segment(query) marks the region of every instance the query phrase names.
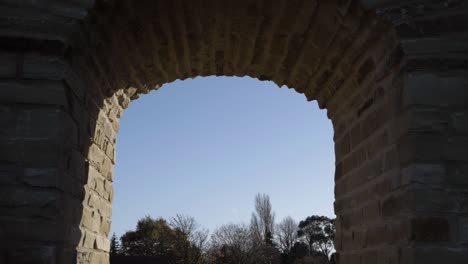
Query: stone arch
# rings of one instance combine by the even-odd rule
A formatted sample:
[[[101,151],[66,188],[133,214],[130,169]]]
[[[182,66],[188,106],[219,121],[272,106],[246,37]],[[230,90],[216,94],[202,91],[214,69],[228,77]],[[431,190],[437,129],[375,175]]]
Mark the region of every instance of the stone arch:
[[[200,76],[248,76],[264,80],[272,80],[279,86],[285,85],[306,96],[307,100],[318,100],[320,108],[326,108],[335,128],[337,171],[336,179],[359,166],[362,172],[372,166],[387,171],[394,169],[395,163],[382,164],[386,157],[390,160],[395,151],[388,139],[389,124],[383,124],[396,109],[392,104],[399,87],[393,84],[400,78],[401,49],[396,35],[391,25],[364,8],[357,1],[258,1],[142,1],[136,2],[126,1],[98,2],[84,27],[84,37],[71,47],[72,53],[80,55],[72,58],[78,72],[88,80],[87,87],[95,86],[93,99],[100,98],[94,102],[101,109],[96,120],[96,133],[109,140],[91,141],[87,158],[90,164],[84,204],[85,208],[81,228],[83,234],[78,246],[79,262],[105,258],[108,234],[97,229],[110,223],[111,178],[105,176],[112,174],[118,119],[130,102],[167,82]],[[344,212],[341,206],[349,198],[344,198],[357,184],[348,187],[343,183],[336,186],[337,201],[336,205],[340,226],[342,222],[353,227],[339,228],[340,239],[353,236],[354,229],[363,223],[358,219],[351,219],[349,212]],[[357,138],[353,138],[352,147],[348,126],[358,127]],[[374,145],[372,154],[364,153],[370,144]],[[373,186],[390,179],[379,179]],[[357,153],[350,155],[352,148],[357,148]],[[358,179],[360,184],[365,184],[365,179]],[[343,250],[339,240],[338,251]],[[381,173],[372,171],[365,175]],[[376,200],[375,204],[362,206],[378,206]],[[91,66],[91,73],[85,66]],[[373,138],[367,142],[366,137]],[[100,211],[103,206],[108,209]]]
[[[10,151],[0,153],[4,174],[0,236],[12,242],[0,244],[0,260],[9,263],[107,263],[116,136],[120,117],[125,108],[142,94],[174,80],[213,75],[248,76],[289,86],[326,109],[333,124],[336,156],[335,189],[335,211],[338,221],[336,245],[340,263],[439,263],[442,259],[457,263],[468,256],[466,225],[466,166],[466,116],[467,102],[466,59],[454,55],[466,54],[465,38],[466,26],[453,26],[465,21],[467,5],[462,1],[412,1],[408,3],[391,3],[387,1],[335,0],[331,1],[285,0],[265,1],[255,0],[233,1],[198,0],[154,1],[147,0],[83,1],[49,1],[45,3],[3,0],[0,5],[8,13],[0,16],[10,26],[0,33],[4,66],[1,70],[2,86],[11,88],[1,96],[3,131],[1,144]]]

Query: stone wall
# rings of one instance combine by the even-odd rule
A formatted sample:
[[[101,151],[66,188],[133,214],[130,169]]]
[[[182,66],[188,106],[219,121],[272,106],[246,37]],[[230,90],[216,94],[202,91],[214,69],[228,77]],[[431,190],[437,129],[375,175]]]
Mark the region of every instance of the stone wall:
[[[462,129],[467,126],[468,92],[467,64],[468,46],[467,30],[468,26],[467,19],[468,1],[414,1],[413,3],[387,4],[383,3],[380,14],[393,23],[400,40],[405,56],[403,87],[400,103],[401,115],[398,122],[398,129],[403,132],[398,140],[399,160],[401,165],[400,180],[401,184],[407,186],[412,193],[405,199],[394,199],[387,201],[387,207],[392,208],[391,212],[405,212],[408,202],[412,204],[412,219],[408,224],[411,244],[399,252],[400,258],[407,259],[411,263],[464,263],[468,258],[468,251],[465,231],[467,211],[466,202],[467,189],[466,180],[468,176],[466,168],[468,147],[467,130]]]
[[[266,2],[254,0],[230,1],[201,0],[193,1],[135,1],[125,0],[103,1],[20,1],[0,0],[0,181],[0,263],[108,263],[109,235],[113,194],[113,174],[119,118],[132,100],[171,81],[209,75],[250,76],[288,86],[326,109],[334,127],[336,161],[335,184],[335,211],[338,220],[336,245],[339,264],[390,263],[461,263],[468,258],[468,195],[467,188],[468,146],[467,13],[467,1],[350,1],[275,0]]]

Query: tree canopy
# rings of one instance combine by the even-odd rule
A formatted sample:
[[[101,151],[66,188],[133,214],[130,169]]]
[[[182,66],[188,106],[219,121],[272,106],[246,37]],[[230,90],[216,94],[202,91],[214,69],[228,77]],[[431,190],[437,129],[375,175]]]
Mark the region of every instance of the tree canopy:
[[[170,260],[173,263],[198,263],[199,249],[193,246],[188,239],[187,235],[180,230],[171,228],[167,222],[167,221],[161,218],[157,219],[154,219],[149,216],[146,216],[138,221],[137,226],[135,231],[127,231],[121,238],[122,243],[121,250],[123,254],[131,256],[163,256]]]
[[[334,241],[336,230],[334,222],[336,220],[323,216],[314,215],[308,217],[304,220],[299,223],[298,236],[304,239],[308,245],[310,253],[316,251],[328,257],[332,251],[334,247]]]
[[[256,194],[254,208],[250,224],[226,224],[214,230],[210,237],[208,231],[200,226],[192,216],[178,214],[167,221],[162,218],[143,217],[137,223],[135,230],[127,231],[120,239],[120,245],[114,233],[111,239],[111,256],[123,257],[128,256],[153,257],[164,259],[173,264],[282,264],[305,263],[331,263],[329,258],[334,248],[335,227],[334,220],[325,216],[311,215],[298,223],[291,217],[285,217],[279,223],[275,225],[275,215],[268,194]]]

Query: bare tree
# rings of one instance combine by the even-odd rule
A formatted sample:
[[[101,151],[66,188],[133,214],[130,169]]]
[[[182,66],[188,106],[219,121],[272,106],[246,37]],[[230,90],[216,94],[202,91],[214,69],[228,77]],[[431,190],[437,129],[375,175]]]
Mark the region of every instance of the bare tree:
[[[171,218],[169,223],[172,228],[179,231],[186,236],[189,241],[199,249],[204,250],[206,246],[208,239],[208,235],[209,231],[201,227],[197,222],[194,217],[186,215],[177,214],[176,216]]]
[[[274,227],[275,215],[272,210],[272,206],[270,201],[270,197],[266,194],[262,194],[258,193],[255,197],[255,210],[252,214],[251,223],[251,228],[252,236],[259,241],[262,241],[268,244],[272,244],[272,240],[274,233]]]
[[[199,224],[196,222],[195,218],[187,215],[177,214],[176,216],[171,218],[169,221],[170,226],[175,229],[178,229],[183,233],[187,235],[192,234],[199,228]]]
[[[250,224],[250,227],[251,237],[256,243],[261,244],[263,240],[263,235],[262,228],[260,223],[259,218],[255,213],[252,213]]]
[[[180,250],[182,250],[184,255],[186,259],[190,259],[193,261],[198,262],[206,252],[208,245],[208,237],[209,231],[203,228],[196,222],[195,218],[190,216],[186,215],[177,214],[176,216],[171,218],[169,224],[173,229],[181,233],[186,238],[188,242],[181,246]]]
[[[288,254],[290,253],[292,248],[297,240],[298,236],[297,237],[298,226],[296,222],[292,217],[288,216],[287,215],[276,227],[276,238],[279,249],[284,253]]]
[[[242,224],[228,224],[220,227],[214,231],[211,237],[211,255],[213,255],[216,260],[216,263],[222,262],[223,263],[251,263],[251,254],[252,242],[249,229],[246,225]]]

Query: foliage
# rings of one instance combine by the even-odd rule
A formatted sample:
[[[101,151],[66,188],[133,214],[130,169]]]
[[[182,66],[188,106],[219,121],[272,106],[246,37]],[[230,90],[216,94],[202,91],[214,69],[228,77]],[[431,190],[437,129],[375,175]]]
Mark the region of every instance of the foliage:
[[[208,238],[208,230],[202,228],[196,221],[193,217],[186,215],[182,215],[178,214],[174,217],[170,219],[170,225],[174,231],[181,233],[186,240],[180,242],[179,252],[183,255],[186,260],[194,263],[198,263],[201,260],[203,252],[206,250]]]
[[[114,233],[111,239],[111,255],[144,256],[162,257],[172,264],[272,264],[317,263],[329,262],[329,256],[334,247],[333,243],[335,232],[334,220],[327,217],[314,215],[309,217],[297,224],[292,217],[286,217],[275,226],[275,215],[273,211],[269,196],[265,194],[257,194],[255,198],[255,206],[250,225],[242,224],[229,224],[221,226],[214,231],[209,239],[207,230],[201,227],[193,217],[185,215],[177,215],[171,218],[168,222],[162,218],[156,219],[147,216],[139,220],[135,230],[126,232],[121,238],[120,246]]]
[[[191,246],[186,235],[179,230],[171,228],[164,219],[154,219],[148,216],[146,216],[138,221],[137,226],[135,231],[127,231],[121,238],[123,254],[131,256],[164,256],[172,263],[199,263],[197,257],[199,253],[197,248]]]
[[[211,243],[209,257],[211,263],[224,263],[228,264],[233,263],[250,263],[252,242],[249,229],[246,225],[227,224],[220,227],[214,231],[211,237]]]
[[[325,256],[329,256],[334,247],[333,241],[334,241],[336,230],[334,222],[334,219],[331,219],[325,216],[320,216],[314,215],[308,217],[304,220],[299,223],[298,236],[304,239],[308,245],[309,249],[309,255],[315,251],[319,252]]]
[[[212,235],[210,248],[208,256],[208,263],[219,263],[236,264],[240,263],[245,264],[252,264],[256,263],[271,264],[278,263],[280,254],[278,250],[273,246],[265,243],[257,243],[256,237],[252,233],[252,228],[243,224],[228,224],[216,229]]]
[[[114,255],[119,255],[121,251],[120,244],[114,232],[113,234],[110,241],[110,255],[116,256]]]

